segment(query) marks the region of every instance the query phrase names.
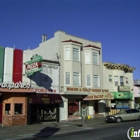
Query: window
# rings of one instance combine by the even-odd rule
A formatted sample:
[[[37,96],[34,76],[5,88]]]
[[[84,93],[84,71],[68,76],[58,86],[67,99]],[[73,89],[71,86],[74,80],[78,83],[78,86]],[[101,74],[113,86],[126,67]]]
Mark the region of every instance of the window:
[[[73,75],[73,85],[78,86],[80,86],[80,74],[76,72],[74,72]]]
[[[120,86],[124,86],[124,77],[122,76],[120,76]]]
[[[65,83],[66,85],[70,85],[70,72],[65,72]]]
[[[78,48],[73,48],[73,61],[80,61],[80,52]]]
[[[116,86],[118,86],[118,76],[116,76],[114,77],[115,85]]]
[[[66,60],[70,60],[70,47],[65,47],[64,50],[65,48],[64,52],[65,54],[64,53],[65,59]]]
[[[87,86],[91,86],[91,84],[90,75],[86,75],[86,84]]]
[[[85,52],[85,64],[90,64],[90,53],[89,52]]]
[[[126,84],[129,84],[128,79],[128,77],[126,77]]]
[[[23,105],[24,104],[15,104],[14,107],[14,114],[22,114],[23,112],[22,113],[23,109],[22,111]]]
[[[100,87],[100,84],[99,75],[94,75],[93,78],[94,87]]]
[[[93,64],[98,65],[99,63],[99,56],[97,52],[93,52]]]
[[[112,82],[112,75],[109,75],[109,82]]]
[[[11,105],[10,103],[6,103],[5,106],[5,113],[6,115],[10,115]]]

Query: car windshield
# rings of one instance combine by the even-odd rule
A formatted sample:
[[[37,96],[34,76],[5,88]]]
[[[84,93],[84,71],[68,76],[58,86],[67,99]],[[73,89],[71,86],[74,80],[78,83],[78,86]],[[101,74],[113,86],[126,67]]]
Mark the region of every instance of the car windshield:
[[[125,110],[121,110],[117,113],[115,114],[126,114],[126,111]]]

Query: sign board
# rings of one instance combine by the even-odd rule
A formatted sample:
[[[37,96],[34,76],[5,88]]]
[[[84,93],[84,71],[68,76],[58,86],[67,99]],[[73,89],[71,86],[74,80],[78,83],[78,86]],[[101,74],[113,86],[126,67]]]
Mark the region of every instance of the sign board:
[[[43,56],[37,55],[36,55],[32,57],[31,60],[26,62],[25,65],[25,74],[29,76],[30,76],[37,72],[42,71],[42,63],[41,62],[43,58],[41,57]]]
[[[15,82],[2,82],[4,83],[0,83],[0,87],[2,88],[15,89],[30,89],[31,87],[31,85],[27,83],[19,82],[13,83]]]
[[[104,93],[100,94],[94,94],[86,96],[83,100],[98,100],[111,99],[109,100],[113,99],[114,99],[114,98],[113,94],[109,93]]]
[[[95,89],[89,88],[85,88],[73,87],[75,88],[71,87],[66,87],[66,91],[73,92],[108,92],[108,90],[106,89]]]
[[[118,91],[121,92],[130,92],[131,90],[130,86],[118,86]]]

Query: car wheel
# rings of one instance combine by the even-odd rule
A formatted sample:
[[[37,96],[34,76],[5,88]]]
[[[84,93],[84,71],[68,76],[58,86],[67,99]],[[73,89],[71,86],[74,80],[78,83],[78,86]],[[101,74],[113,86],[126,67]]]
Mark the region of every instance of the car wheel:
[[[118,117],[116,120],[117,124],[118,123],[122,122],[122,118]]]
[[[140,116],[139,115],[138,120],[140,120]]]

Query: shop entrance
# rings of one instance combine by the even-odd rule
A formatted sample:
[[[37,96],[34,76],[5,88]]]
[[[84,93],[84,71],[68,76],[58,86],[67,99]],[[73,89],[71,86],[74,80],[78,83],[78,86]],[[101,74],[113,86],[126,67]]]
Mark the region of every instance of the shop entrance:
[[[30,124],[38,122],[53,121],[59,121],[59,104],[49,105],[51,104],[32,104],[28,105],[30,106],[30,117],[29,115],[30,119]]]
[[[95,114],[98,114],[98,100],[95,100],[94,102],[94,106]]]

